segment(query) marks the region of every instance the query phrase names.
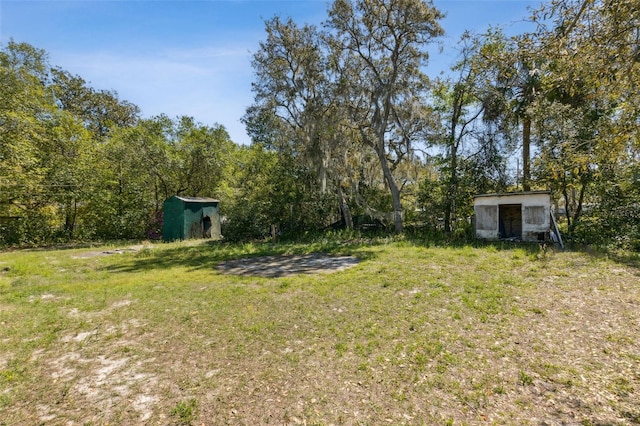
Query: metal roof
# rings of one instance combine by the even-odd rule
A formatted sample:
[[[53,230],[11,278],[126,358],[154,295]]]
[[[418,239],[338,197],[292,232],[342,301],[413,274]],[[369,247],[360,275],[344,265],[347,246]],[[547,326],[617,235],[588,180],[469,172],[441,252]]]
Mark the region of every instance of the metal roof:
[[[483,197],[500,197],[509,196],[528,195],[551,194],[551,191],[545,190],[537,190],[533,191],[512,192],[504,193],[496,193],[482,194],[474,195],[474,198]]]
[[[175,198],[185,202],[198,203],[209,203],[213,202],[218,203],[221,202],[217,199],[205,197],[197,197],[177,196],[176,194]]]

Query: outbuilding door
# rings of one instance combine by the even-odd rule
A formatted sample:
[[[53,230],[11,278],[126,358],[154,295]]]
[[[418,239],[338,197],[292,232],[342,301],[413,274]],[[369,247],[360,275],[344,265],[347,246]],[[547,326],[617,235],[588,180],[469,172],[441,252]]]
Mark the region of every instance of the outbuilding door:
[[[500,238],[505,239],[512,238],[522,240],[522,204],[503,204],[499,206],[499,218],[498,218]]]
[[[202,219],[203,225],[203,238],[211,238],[211,234],[212,222],[211,217],[207,216],[203,216],[203,221]]]

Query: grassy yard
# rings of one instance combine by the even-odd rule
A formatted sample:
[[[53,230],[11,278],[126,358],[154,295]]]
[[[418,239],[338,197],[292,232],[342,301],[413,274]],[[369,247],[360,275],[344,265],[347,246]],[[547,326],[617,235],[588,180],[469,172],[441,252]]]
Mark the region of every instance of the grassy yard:
[[[543,251],[538,246],[431,247],[421,242],[376,240],[372,242],[242,245],[195,243],[160,244],[129,251],[112,247],[0,252],[0,425],[298,425],[393,425],[534,424],[630,425],[640,423],[640,262],[637,256],[615,258],[588,253]],[[217,267],[220,262],[252,256],[304,254],[313,252],[357,257],[361,262],[347,270],[271,278],[223,274]]]

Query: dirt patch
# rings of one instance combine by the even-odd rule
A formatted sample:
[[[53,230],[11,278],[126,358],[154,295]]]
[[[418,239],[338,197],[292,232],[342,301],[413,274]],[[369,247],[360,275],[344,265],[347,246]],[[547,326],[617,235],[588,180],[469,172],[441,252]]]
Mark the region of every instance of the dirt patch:
[[[63,383],[64,394],[56,404],[41,403],[38,407],[38,416],[40,421],[47,422],[56,419],[65,418],[69,411],[82,410],[82,404],[90,404],[97,412],[92,420],[97,421],[103,416],[108,416],[119,410],[119,406],[128,401],[135,412],[132,417],[138,417],[140,421],[145,421],[152,415],[154,407],[158,400],[158,396],[145,393],[157,387],[157,380],[154,375],[139,372],[143,367],[144,361],[135,361],[127,357],[114,358],[101,355],[91,358],[86,358],[78,352],[71,352],[58,358],[49,361],[53,383]]]
[[[103,256],[107,256],[116,254],[133,253],[139,252],[140,250],[151,247],[145,245],[137,245],[124,248],[118,248],[107,250],[95,251],[91,251],[76,255],[71,258],[78,259],[83,259]]]
[[[361,261],[353,256],[334,256],[318,253],[313,254],[284,256],[268,256],[240,259],[223,262],[217,265],[217,269],[228,274],[249,276],[272,277],[282,277],[300,274],[307,274],[328,273],[346,269],[356,265]]]

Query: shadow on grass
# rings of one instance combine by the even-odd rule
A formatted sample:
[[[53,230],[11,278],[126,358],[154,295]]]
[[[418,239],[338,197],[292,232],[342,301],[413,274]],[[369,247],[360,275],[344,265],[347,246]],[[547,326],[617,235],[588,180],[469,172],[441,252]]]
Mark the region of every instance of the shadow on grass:
[[[625,265],[639,270],[638,274],[640,274],[640,253],[635,253],[614,253],[609,255],[610,258],[617,262]]]
[[[527,256],[544,258],[546,252],[561,250],[549,244],[497,241],[493,242],[470,239],[452,239],[414,234],[406,234],[399,236],[389,234],[372,238],[352,238],[344,240],[328,238],[319,238],[313,241],[299,242],[291,241],[274,243],[270,242],[234,243],[211,241],[189,241],[180,243],[160,244],[151,249],[145,248],[120,262],[104,267],[111,272],[130,272],[184,267],[190,270],[214,269],[221,263],[245,259],[284,256],[295,257],[317,254],[323,254],[329,256],[352,256],[361,261],[372,259],[376,254],[372,247],[403,241],[418,247],[451,248],[455,249],[474,248],[484,248],[496,251],[523,251]],[[607,258],[635,269],[640,269],[640,256],[636,253],[623,253],[580,247],[569,247],[568,250],[584,253],[595,258]]]
[[[415,230],[410,228],[400,236],[389,232],[366,233],[354,231],[338,233],[333,232],[309,235],[290,240],[277,242],[259,242],[241,243],[199,240],[185,241],[177,243],[157,243],[151,248],[143,248],[118,262],[105,266],[104,270],[112,272],[128,272],[183,267],[193,270],[208,269],[213,270],[220,262],[236,261],[242,259],[271,256],[302,256],[314,254],[322,254],[330,256],[352,256],[361,261],[372,259],[376,256],[376,252],[372,247],[396,243],[408,243],[418,247],[451,248],[455,249],[474,248],[485,248],[496,251],[524,251],[528,256],[544,258],[545,252],[561,250],[551,244],[527,243],[504,241],[489,242],[475,239],[467,232],[457,235],[434,231]],[[567,250],[586,254],[594,258],[606,258],[640,271],[640,253],[625,251],[616,251],[581,245],[570,245]],[[82,248],[83,244],[55,246],[57,250],[61,249]],[[94,243],[85,245],[92,248]]]
[[[351,242],[327,241],[303,244],[299,243],[230,243],[211,241],[191,242],[174,243],[171,247],[160,245],[150,249],[143,249],[124,261],[104,267],[111,272],[131,272],[182,267],[192,270],[208,269],[213,270],[219,263],[246,259],[282,256],[298,257],[313,254],[323,254],[329,256],[352,256],[361,261],[373,258],[376,254],[361,242]]]
[[[552,243],[501,241],[488,241],[476,239],[467,235],[458,239],[454,236],[436,232],[426,234],[416,233],[407,235],[407,240],[416,245],[424,247],[455,248],[489,248],[498,251],[505,251],[520,250],[531,256],[541,256],[545,254],[544,252],[559,251],[578,252],[589,256],[596,259],[610,259],[617,263],[636,269],[640,269],[640,253],[626,250],[619,250],[602,247],[595,247],[583,244],[567,243],[564,249]]]
[[[545,244],[534,242],[494,241],[480,240],[466,236],[462,237],[448,236],[444,234],[429,235],[411,234],[407,234],[407,240],[416,245],[423,247],[454,248],[458,249],[465,248],[491,248],[497,251],[523,250],[528,254],[536,254],[544,250],[550,250],[554,249],[553,244],[549,242]]]
[[[597,259],[610,259],[617,263],[639,270],[640,275],[640,252],[636,252],[628,250],[603,248],[601,247],[593,247],[580,244],[571,244],[567,247],[570,250],[588,254],[588,255]]]

